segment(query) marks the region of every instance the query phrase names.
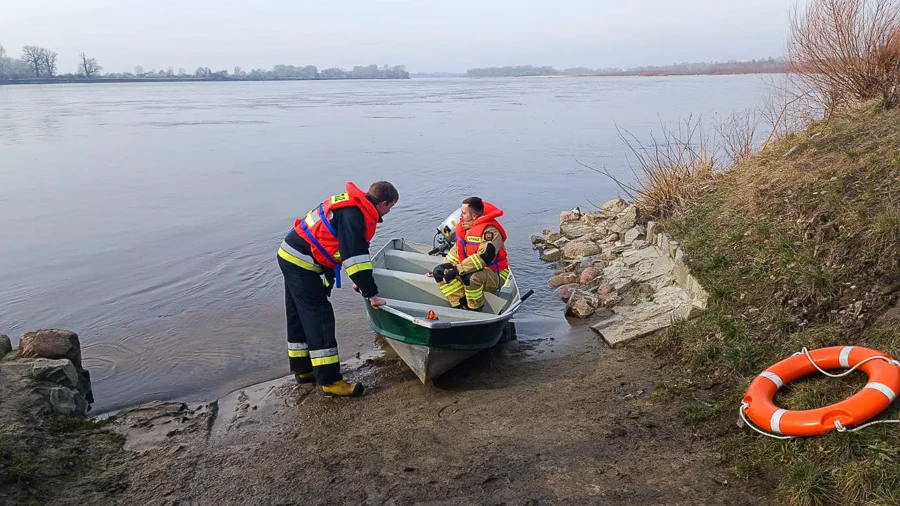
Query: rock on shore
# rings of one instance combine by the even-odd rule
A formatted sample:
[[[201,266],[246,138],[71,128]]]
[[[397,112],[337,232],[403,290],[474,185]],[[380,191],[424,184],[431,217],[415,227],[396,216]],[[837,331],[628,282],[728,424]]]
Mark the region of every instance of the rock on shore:
[[[93,397],[89,372],[82,367],[80,342],[77,334],[68,330],[54,329],[44,329],[26,333],[21,336],[18,349],[11,348],[9,337],[0,334],[0,365],[10,372],[15,384],[8,386],[25,400],[21,404],[23,408],[38,416],[52,412],[70,416],[84,417],[89,410]]]
[[[565,311],[568,316],[581,319],[591,318],[592,327],[611,345],[645,335],[669,326],[674,322],[686,319],[705,309],[708,295],[691,274],[684,261],[686,254],[668,234],[661,233],[657,224],[646,220],[638,207],[621,199],[613,199],[603,204],[599,211],[585,213],[579,208],[561,213],[559,232],[545,230],[543,236],[532,236],[533,249],[539,250],[541,260],[556,264],[557,274],[549,282],[565,305]]]

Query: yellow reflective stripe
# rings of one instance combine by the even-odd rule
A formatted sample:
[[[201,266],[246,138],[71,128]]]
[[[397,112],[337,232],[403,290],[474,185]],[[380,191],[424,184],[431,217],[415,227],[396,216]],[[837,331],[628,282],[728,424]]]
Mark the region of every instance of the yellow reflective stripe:
[[[483,288],[477,288],[479,289],[475,289],[471,290],[467,289],[465,291],[467,297],[470,298],[478,298],[482,296],[483,294]]]
[[[481,259],[479,255],[473,255],[471,258],[476,270],[480,270],[484,268],[486,266],[485,265],[482,259]]]
[[[502,271],[499,274],[500,279],[504,282],[508,279],[510,275],[510,269],[506,269]]]
[[[448,295],[453,293],[463,288],[464,287],[462,283],[459,279],[454,279],[453,281],[440,287],[441,290],[444,295]]]
[[[455,251],[451,250],[451,252],[446,256],[446,260],[449,262],[453,264],[458,264],[459,260],[459,259]]]
[[[320,358],[330,356],[338,356],[338,349],[335,347],[330,348],[310,351],[313,358]]]
[[[316,213],[309,213],[305,218],[305,220],[307,227],[312,228],[319,220],[318,214]]]
[[[480,243],[483,241],[482,237],[478,236],[467,236],[465,240],[470,243]]]
[[[289,349],[288,354],[290,358],[295,358],[308,357],[309,355],[309,351],[307,350],[295,350]]]
[[[300,258],[294,256],[289,253],[282,248],[279,248],[278,252],[278,256],[288,262],[298,266],[305,269],[318,273],[322,272],[321,268],[315,265]]]
[[[370,262],[371,258],[367,253],[362,255],[357,255],[349,258],[344,261],[343,264],[345,267],[349,267],[355,264],[365,262]]]
[[[339,363],[339,356],[335,355],[331,356],[317,358],[312,358],[311,362],[314,367],[332,364]]]
[[[356,264],[346,268],[347,274],[352,275],[365,270],[372,270],[373,268],[372,262],[364,262]]]
[[[373,266],[370,257],[367,253],[363,255],[356,255],[342,262],[348,274],[351,275],[364,270],[372,270]]]

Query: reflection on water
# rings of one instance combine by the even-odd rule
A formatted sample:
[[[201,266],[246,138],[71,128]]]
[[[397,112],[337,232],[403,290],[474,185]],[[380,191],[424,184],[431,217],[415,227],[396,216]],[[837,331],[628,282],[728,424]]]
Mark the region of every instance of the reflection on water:
[[[641,136],[655,130],[660,119],[674,121],[692,114],[728,113],[755,105],[762,95],[763,79],[753,76],[671,78],[443,80],[253,83],[154,83],[0,87],[0,326],[14,341],[25,331],[54,326],[79,332],[95,384],[98,412],[152,399],[211,396],[286,373],[282,283],[274,252],[295,218],[351,180],[364,187],[378,179],[394,181],[402,196],[399,204],[379,229],[373,248],[396,236],[430,244],[435,228],[466,196],[479,195],[505,209],[511,262],[522,289],[538,291],[524,306],[518,335],[525,339],[564,334],[568,326],[547,280],[551,273],[530,248],[529,235],[556,225],[559,210],[617,196],[612,182],[576,164],[576,159],[627,178],[632,176],[613,122]],[[342,359],[374,349],[359,297],[348,289],[334,294]]]

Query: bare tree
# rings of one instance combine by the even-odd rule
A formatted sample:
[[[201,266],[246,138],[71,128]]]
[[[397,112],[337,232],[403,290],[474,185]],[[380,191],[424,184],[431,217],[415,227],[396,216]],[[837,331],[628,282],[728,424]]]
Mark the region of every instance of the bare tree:
[[[900,0],[812,0],[805,10],[795,9],[791,18],[788,56],[791,68],[806,87],[824,101],[827,108],[832,111],[854,101],[883,98],[885,108],[890,108],[900,102],[900,22]]]
[[[97,62],[95,58],[88,58],[84,52],[79,52],[79,64],[78,73],[90,79],[99,73],[102,68]]]
[[[5,75],[7,72],[10,66],[5,48],[0,44],[0,75]]]
[[[57,60],[58,54],[55,52],[45,48],[42,48],[41,57],[41,61],[43,66],[43,70],[49,77],[53,77],[56,73],[57,67]]]
[[[183,68],[179,68],[178,70],[178,74],[177,75],[182,77],[187,75],[186,72],[187,71]]]
[[[44,68],[43,63],[43,48],[35,46],[24,46],[23,49],[22,61],[26,64],[36,77],[40,77]]]
[[[173,77],[175,73],[174,70],[175,69],[171,66],[169,66],[166,71],[166,76],[169,78]]]
[[[134,67],[134,72],[136,76],[142,76],[145,72],[143,66],[139,65],[138,65]]]

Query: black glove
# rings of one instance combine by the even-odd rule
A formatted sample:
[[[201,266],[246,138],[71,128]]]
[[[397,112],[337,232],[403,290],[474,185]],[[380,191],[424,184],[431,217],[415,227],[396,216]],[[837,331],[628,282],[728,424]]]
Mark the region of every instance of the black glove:
[[[443,276],[444,281],[448,283],[452,281],[459,275],[458,270],[454,267],[450,267],[444,271]]]
[[[441,283],[444,279],[445,270],[452,267],[452,264],[448,263],[444,263],[435,267],[432,272],[434,278],[437,283]]]
[[[332,290],[335,285],[335,272],[332,270],[325,270],[324,275],[325,282],[324,285],[326,297],[330,297]]]

